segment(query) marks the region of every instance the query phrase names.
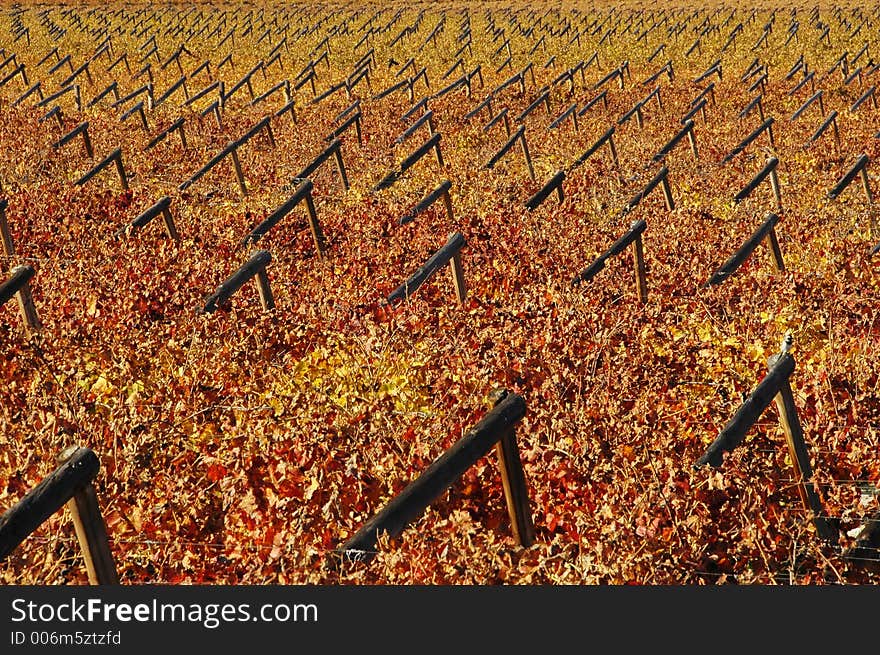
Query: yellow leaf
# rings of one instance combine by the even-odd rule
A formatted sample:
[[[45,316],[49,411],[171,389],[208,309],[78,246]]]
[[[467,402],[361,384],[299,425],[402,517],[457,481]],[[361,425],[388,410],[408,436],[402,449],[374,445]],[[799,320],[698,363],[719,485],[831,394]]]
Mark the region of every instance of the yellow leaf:
[[[115,387],[102,375],[90,386],[90,391],[96,395],[107,397],[111,396],[115,391]]]

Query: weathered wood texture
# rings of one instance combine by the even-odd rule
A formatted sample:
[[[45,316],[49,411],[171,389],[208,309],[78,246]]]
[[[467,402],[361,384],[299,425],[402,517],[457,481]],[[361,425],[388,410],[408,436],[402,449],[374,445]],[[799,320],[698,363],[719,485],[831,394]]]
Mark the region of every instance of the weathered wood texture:
[[[386,533],[391,539],[399,536],[408,525],[420,516],[429,505],[447,489],[469,468],[488,452],[498,441],[511,432],[516,424],[525,414],[525,400],[520,396],[511,392],[489,412],[457,442],[430,465],[423,473],[362,526],[341,548],[341,553],[349,559],[368,560],[374,556],[377,542],[381,534]],[[512,462],[514,453],[510,451],[508,461]],[[523,525],[523,531],[528,535],[528,528]]]

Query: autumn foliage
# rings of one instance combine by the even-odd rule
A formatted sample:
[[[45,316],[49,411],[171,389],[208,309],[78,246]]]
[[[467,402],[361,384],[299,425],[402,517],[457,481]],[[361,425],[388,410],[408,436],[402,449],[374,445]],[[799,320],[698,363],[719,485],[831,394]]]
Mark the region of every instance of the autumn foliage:
[[[0,21],[1,79],[23,63],[25,72],[0,85],[0,182],[15,253],[3,258],[0,280],[19,263],[36,269],[30,286],[43,328],[26,330],[14,299],[0,307],[0,507],[9,508],[55,467],[55,456],[71,443],[93,448],[102,462],[95,486],[123,584],[876,584],[877,563],[843,557],[879,505],[880,317],[876,213],[858,178],[832,201],[827,193],[863,153],[875,195],[880,110],[870,98],[852,107],[878,80],[877,12],[860,3],[537,3],[451,1],[435,3],[326,3],[20,4],[4,6]],[[523,395],[527,413],[516,429],[536,531],[535,544],[523,550],[512,538],[497,461],[491,454],[478,462],[396,540],[383,539],[373,561],[332,566],[334,551],[484,415],[498,387]],[[823,509],[841,535],[837,543],[823,543],[800,502],[775,404],[717,469],[692,466],[763,377],[787,330],[797,364],[791,382]],[[0,579],[9,584],[82,584],[87,582],[70,518],[62,510],[0,563]],[[333,156],[307,176],[327,252],[318,254],[304,201],[246,248],[242,239],[296,192],[299,173],[324,150],[356,101],[362,119],[337,136],[350,187],[344,190]],[[198,313],[208,296],[258,248],[272,253],[266,271],[276,306],[265,312],[250,281],[212,313]],[[447,266],[397,306],[384,300],[458,231],[467,300],[458,302]],[[572,287],[572,279],[642,218],[648,301],[638,300],[631,247],[613,258],[589,281]],[[675,207],[668,211],[659,187],[628,212],[620,211],[660,168],[651,158],[675,135],[700,96],[706,109],[693,115],[697,157],[685,138],[663,158]],[[723,284],[705,284],[772,211],[785,268],[777,271],[765,242]],[[182,191],[180,184],[268,115],[273,135],[257,134],[235,149],[247,190],[242,194],[230,156]],[[506,108],[512,133],[522,124],[536,179],[532,180],[519,144],[489,169],[484,165],[508,139],[503,120],[482,128]],[[383,190],[373,187],[428,139],[439,132],[443,166],[430,151]],[[738,204],[733,198],[772,158],[777,157],[781,208],[766,181]],[[122,229],[165,195],[180,239],[168,238],[161,219]],[[398,220],[445,179],[450,180],[451,216],[440,199],[404,225]],[[756,95],[774,126],[724,165],[724,157],[763,122],[756,109],[739,117]],[[130,188],[125,191],[112,164],[81,186],[76,181],[119,147]],[[618,166],[603,147],[577,167],[572,164],[613,125]],[[561,169],[563,199],[552,193],[532,211],[524,203]],[[186,100],[220,79],[227,94],[250,72],[247,82],[205,114],[218,92]],[[85,120],[95,156],[89,158],[81,138],[53,145]],[[114,81],[122,99],[149,82],[153,89],[117,105],[114,93],[89,103]],[[549,126],[573,102],[580,111],[603,90],[606,96],[578,117]],[[838,150],[832,130],[807,143],[829,112],[837,110]],[[182,117],[186,144],[174,132],[147,150],[151,139]],[[398,144],[395,140],[428,109],[433,118]],[[791,116],[819,89],[824,98],[792,121]],[[187,82],[160,104],[149,103],[183,77]],[[138,115],[119,117],[143,100],[146,130]],[[620,120],[657,87],[660,91],[627,120]],[[282,112],[286,79],[295,112]],[[72,84],[77,87],[42,105],[40,100]],[[491,107],[465,117],[492,93]],[[547,101],[516,120],[547,90]],[[522,70],[521,81],[493,91]],[[436,95],[463,75],[468,82]]]

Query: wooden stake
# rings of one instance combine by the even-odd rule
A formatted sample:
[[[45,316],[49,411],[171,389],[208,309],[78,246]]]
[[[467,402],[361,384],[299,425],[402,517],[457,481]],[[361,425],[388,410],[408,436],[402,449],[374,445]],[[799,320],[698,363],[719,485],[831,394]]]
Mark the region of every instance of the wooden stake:
[[[619,164],[617,152],[613,139],[613,134],[608,140],[609,147],[615,167],[619,168]]]
[[[232,159],[237,180],[239,184],[242,195],[247,196],[247,190],[239,158],[237,154],[237,148],[234,147],[230,152]]]
[[[128,180],[126,174],[123,164],[121,153],[115,158],[115,163],[118,174],[120,178],[121,183],[124,190],[128,190],[129,188]]]
[[[271,126],[269,122],[267,122],[265,127],[269,143],[270,143],[271,147],[276,148],[276,143],[273,132]]]
[[[860,176],[862,183],[863,188],[869,205],[873,203],[873,197],[870,186],[869,179],[867,172],[867,168],[865,165],[860,171]]]
[[[15,254],[14,249],[14,244],[11,233],[9,229],[6,214],[6,209],[8,205],[8,201],[5,199],[0,200],[0,241],[2,241],[3,249],[3,253],[5,257],[11,257]]]
[[[255,280],[262,307],[265,310],[269,310],[275,307],[274,299],[271,291],[268,276],[264,267],[257,272]]]
[[[840,147],[841,149],[840,141],[840,137],[836,119],[836,115],[832,121],[832,125],[835,143],[836,151],[837,154],[840,155]]]
[[[162,213],[167,235],[171,238],[175,240],[180,240],[170,211],[167,207],[164,208]]]
[[[453,205],[452,207],[451,197],[448,191],[445,191],[442,196],[446,209],[449,220],[454,220]]]
[[[513,424],[525,415],[525,403],[521,396],[511,393],[504,396],[483,419],[442,455],[421,475],[390,501],[370,519],[342,546],[340,555],[350,560],[369,561],[376,553],[376,543],[383,533],[392,539],[398,537],[408,525],[422,514],[424,510],[480,458],[489,452],[503,434],[508,433]],[[515,473],[517,462],[512,456],[518,452],[511,448],[505,454],[511,489],[525,490],[524,480]],[[530,543],[529,521],[517,529],[524,543]],[[516,508],[526,509],[528,505],[526,497],[515,501]],[[524,511],[517,516],[526,516]],[[517,480],[523,483],[517,487]]]
[[[311,194],[310,192],[305,197],[310,228],[319,257],[323,257],[326,249],[325,242],[325,238],[317,218],[316,211]]]
[[[460,250],[451,257],[450,263],[454,287],[455,289],[456,295],[460,303],[465,303],[467,293],[466,284],[464,278]]]
[[[525,137],[525,134],[523,133],[520,139],[520,143],[522,148],[523,154],[528,167],[530,176],[533,181],[536,181],[535,175],[532,162]]]
[[[142,125],[145,132],[149,132],[149,128],[146,116],[142,106],[139,106],[138,110],[141,120]]]
[[[338,169],[344,190],[348,190],[349,186],[349,182],[347,177],[343,159],[340,146],[334,150],[334,153]]]
[[[34,304],[29,282],[26,282],[16,294],[16,296],[22,318],[26,326],[32,330],[41,330],[42,326]]]
[[[92,144],[86,128],[82,132],[83,141],[87,154],[90,158],[94,158],[94,154]]]
[[[780,418],[780,422],[785,434],[798,491],[803,505],[806,510],[813,513],[813,520],[818,533],[823,539],[836,541],[837,536],[835,532],[823,517],[822,505],[811,481],[813,474],[797,413],[790,382],[787,378],[782,383],[775,399]]]
[[[695,159],[699,159],[696,140],[693,129],[692,127],[688,132],[688,137],[692,152]]]
[[[674,208],[674,203],[672,195],[671,190],[667,177],[666,178],[665,174],[661,181],[664,198],[667,210],[672,211]]]
[[[445,167],[444,160],[443,160],[439,143],[438,141],[434,148],[435,156],[438,163],[441,167]],[[433,134],[433,129],[430,133]]]
[[[777,173],[775,168],[770,171],[770,180],[773,193],[776,201],[777,209],[782,211],[781,194]]]
[[[644,257],[642,237],[639,233],[633,243],[634,249],[635,273],[637,290],[640,301],[643,303],[647,303],[647,295],[646,272]]]
[[[778,271],[784,271],[785,267],[781,251],[775,231],[775,228],[771,227],[767,234],[768,244],[769,244],[773,260],[775,266]]]
[[[515,428],[511,426],[508,431],[504,432],[495,446],[496,455],[499,462],[505,499],[510,519],[513,536],[522,547],[530,547],[534,541],[535,534],[524,473],[516,439]],[[492,399],[494,407],[509,394],[503,390]]]
[[[120,583],[109,544],[105,524],[99,508],[93,485],[89,482],[68,501],[67,506],[70,512],[87,570],[90,584],[95,585],[113,585]],[[58,463],[63,464],[80,448],[72,447],[65,450],[59,455]]]

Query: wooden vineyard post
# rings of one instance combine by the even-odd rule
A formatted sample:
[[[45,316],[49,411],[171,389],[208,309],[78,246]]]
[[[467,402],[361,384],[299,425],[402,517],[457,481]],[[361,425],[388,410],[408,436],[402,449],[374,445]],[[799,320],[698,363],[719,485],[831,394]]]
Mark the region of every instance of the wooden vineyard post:
[[[674,208],[674,202],[670,186],[667,175],[664,175],[661,180],[661,186],[664,198],[665,205],[668,211],[672,211]]]
[[[346,190],[350,187],[340,147],[337,146],[334,150],[334,154],[338,172],[344,189]],[[439,160],[439,146],[437,150]]]
[[[778,160],[776,157],[770,157],[763,168],[734,198],[734,203],[739,203],[751,194],[758,185],[765,179],[769,177],[776,204],[777,210],[781,210],[782,208],[780,187],[776,171]]]
[[[359,145],[363,143],[361,122],[362,116],[359,106],[359,101],[357,101],[348,108],[339,114],[335,119],[337,121],[345,119],[343,123],[328,135],[325,139],[328,143],[344,134],[352,125],[354,125]]]
[[[39,120],[40,124],[52,118],[54,118],[58,124],[59,129],[64,129],[64,122],[63,113],[60,106],[56,105],[45,113]]]
[[[416,206],[405,215],[398,219],[398,224],[403,225],[412,221],[420,214],[426,210],[437,200],[442,197],[449,220],[453,220],[454,216],[451,198],[449,191],[452,183],[448,180],[443,180],[437,187],[416,204]]]
[[[693,123],[691,120],[690,122],[691,127],[688,131],[688,137],[691,148],[692,153],[695,159],[699,158],[696,139],[693,128]]]
[[[31,330],[41,330],[41,324],[35,307],[30,289],[29,282],[36,272],[31,265],[21,265],[13,268],[8,279],[0,284],[0,305],[4,304],[14,295],[16,296],[24,323]]]
[[[770,180],[772,189],[778,210],[782,210],[781,193],[777,172],[774,167],[770,172]],[[772,237],[774,243],[776,243],[775,233]],[[778,251],[778,244],[776,247]]]
[[[607,90],[604,90],[586,103],[577,113],[578,116],[584,116],[592,109],[597,106],[598,103],[601,99],[604,109],[608,108]]]
[[[813,474],[794,400],[789,375],[781,381],[775,401],[786,440],[798,490],[804,508],[813,514],[815,525],[819,534],[823,539],[836,541],[836,534],[824,518],[822,505],[811,481]],[[791,335],[787,334],[780,353],[768,359],[768,369],[772,369],[780,357],[789,351],[791,344]]]
[[[615,128],[613,124],[598,140],[573,163],[571,168],[576,168],[584,163],[596,152],[600,149],[602,145],[608,144],[612,159],[615,167],[619,169],[619,164],[617,152],[613,139]]]
[[[129,188],[128,179],[124,167],[123,163],[121,150],[118,150],[113,159],[120,181],[122,185],[123,189],[128,190]]]
[[[87,155],[92,159],[94,155],[92,144],[88,132],[89,123],[86,121],[80,124],[53,144],[53,148],[57,149],[74,139],[77,135],[82,135],[84,145]]]
[[[766,130],[771,146],[775,148],[775,143],[772,130],[772,126],[774,121],[773,117],[768,117],[762,124],[732,149],[724,158],[721,162],[722,165],[725,165],[731,161],[761,134]]]
[[[52,515],[67,505],[72,517],[87,569],[89,580],[92,585],[107,585],[120,583],[109,546],[105,524],[98,505],[92,482],[101,466],[94,452],[88,448],[74,446],[63,451],[58,458],[58,467],[33,488],[15,505],[0,517],[0,561],[4,560],[9,554]]]
[[[622,126],[632,118],[632,116],[636,116],[637,124],[640,129],[644,129],[644,117],[643,110],[646,100],[645,98],[641,100],[637,101],[633,107],[619,118],[617,122],[617,126]]]
[[[775,400],[779,412],[781,425],[785,433],[799,494],[805,509],[812,514],[813,523],[821,539],[832,544],[837,542],[837,532],[824,517],[821,502],[811,482],[812,472],[789,381],[795,367],[795,361],[790,353],[791,335],[787,333],[780,352],[768,360],[769,370],[767,374],[694,465],[697,469],[707,464],[716,468],[723,464],[723,452],[730,452],[743,442],[747,431],[753,426],[767,407]]]
[[[128,190],[129,186],[122,159],[122,155],[121,148],[117,148],[89,171],[76,181],[76,186],[82,186],[105,168],[111,163],[115,163],[116,169],[120,179],[123,189]]]
[[[514,438],[513,426],[523,418],[526,409],[524,399],[516,393],[500,392],[493,408],[471,429],[439,457],[418,477],[387,503],[335,552],[340,560],[368,562],[377,554],[376,545],[381,535],[386,534],[391,538],[397,538],[407,526],[418,518],[427,507],[502,439],[507,439],[507,447],[502,446],[504,463],[502,477],[510,485],[511,495],[505,490],[506,501],[514,506],[512,513],[517,518],[512,530],[523,547],[532,544],[533,530],[522,471],[516,450],[510,447]]]
[[[840,136],[837,121],[838,112],[833,109],[823,121],[806,143],[804,147],[808,147],[821,137],[828,127],[829,125],[832,126],[835,145],[835,150],[837,155],[840,155],[840,149],[841,145],[840,140]]]
[[[28,90],[23,93],[13,102],[11,106],[17,106],[23,102],[29,97],[35,93],[39,96],[40,100],[44,99],[45,96],[43,92],[41,82],[37,80]]]
[[[216,155],[207,163],[187,180],[179,185],[179,190],[183,191],[194,183],[223,160],[227,156],[231,157],[234,170],[242,195],[247,196],[247,189],[240,161],[237,150],[256,135],[265,130],[271,145],[274,147],[274,136],[272,135],[270,123],[271,115],[263,118],[238,139],[230,142]]]
[[[403,174],[413,166],[429,152],[433,149],[439,165],[444,166],[439,145],[441,138],[441,132],[434,132],[428,140],[402,161],[396,169],[392,170],[383,178],[372,187],[372,191],[376,192],[388,188],[398,181]]]
[[[140,228],[146,225],[159,215],[163,216],[163,221],[165,225],[166,233],[169,237],[175,240],[179,240],[179,238],[170,209],[170,196],[164,196],[152,206],[115,233],[114,238],[116,238],[126,230]]]
[[[248,234],[242,241],[238,248],[254,243],[291,211],[303,200],[306,204],[310,228],[319,257],[323,257],[326,250],[325,238],[318,220],[312,197],[313,183],[307,178],[300,183],[293,195],[280,207],[274,211],[261,223]]]
[[[635,236],[633,243],[634,249],[634,264],[636,287],[639,299],[642,303],[646,303],[648,298],[646,279],[646,268],[644,258],[644,252],[641,232]]]
[[[488,132],[492,127],[500,122],[504,125],[506,136],[510,137],[511,133],[510,126],[510,121],[507,107],[502,109],[483,126],[483,131]]]
[[[145,133],[149,133],[149,125],[147,121],[145,111],[144,113],[143,101],[141,101],[123,113],[120,117],[120,122],[124,122],[131,116],[137,113],[141,120],[141,125]]]
[[[766,119],[764,115],[764,97],[759,93],[739,114],[740,121],[751,113],[753,109],[758,108],[758,117],[761,121],[762,124]]]
[[[462,304],[466,298],[466,287],[459,255],[461,249],[466,243],[464,237],[459,231],[450,235],[446,244],[439,249],[414,273],[402,284],[393,291],[387,298],[387,304],[392,305],[396,302],[401,302],[409,298],[419,287],[448,262],[450,263],[457,298]]]
[[[684,122],[683,128],[664,145],[652,158],[652,163],[658,163],[664,160],[678,143],[686,136],[688,137],[694,159],[698,159],[698,154],[695,136],[694,135],[694,122],[691,118]]]
[[[699,113],[704,123],[706,122],[706,108],[707,102],[704,96],[695,101],[691,109],[680,119],[680,123],[684,124],[689,120],[691,120]]]
[[[828,193],[828,198],[832,200],[836,199],[849,185],[855,178],[858,174],[860,178],[869,208],[870,215],[870,221],[869,226],[872,237],[874,230],[873,201],[873,196],[867,171],[867,167],[870,161],[868,155],[863,153],[859,156],[854,164]]]
[[[268,311],[274,307],[274,301],[268,277],[264,267],[257,270],[255,280],[256,285],[261,304],[264,311]]]
[[[860,173],[860,177],[865,195],[869,205],[873,205],[873,195],[871,190],[869,178],[867,172],[867,166],[861,168]]]
[[[765,220],[738,251],[733,254],[713,275],[704,287],[720,284],[729,278],[745,261],[766,236],[774,264],[777,270],[784,271],[785,267],[775,230],[779,217],[773,213],[768,213]]]
[[[310,178],[314,171],[332,155],[335,159],[340,177],[340,181],[344,190],[348,190],[349,186],[347,177],[341,152],[341,147],[342,143],[338,137],[333,139],[323,151],[318,156],[296,175],[296,179],[303,179]]]
[[[73,494],[72,498],[67,503],[81,549],[91,585],[100,585],[119,584],[118,576],[110,548],[105,524],[98,503],[93,485],[89,481]],[[77,454],[82,448],[74,446],[63,451],[58,458],[58,464],[62,465]]]
[[[311,193],[309,191],[305,196],[308,217],[310,229],[319,257],[324,257],[326,250],[326,241],[317,217],[316,211]]]
[[[5,198],[0,199],[0,242],[2,242],[4,256],[8,258],[12,257],[15,254],[14,249],[14,243],[10,232],[6,215],[6,210],[8,206],[8,200]]]
[[[231,148],[230,154],[238,183],[243,196],[247,196],[247,190],[241,165],[237,152],[237,145],[234,141],[229,144]]]
[[[460,249],[452,255],[450,263],[452,278],[456,296],[459,302],[463,304],[466,300],[467,293],[467,289],[464,277]]]
[[[774,228],[772,227],[768,230],[767,237],[774,265],[777,271],[785,271],[785,266],[777,236]]]
[[[821,115],[824,116],[825,112],[823,100],[823,91],[819,90],[804,102],[794,113],[789,120],[792,122],[798,119],[813,103],[817,103]]]
[[[562,184],[565,178],[565,172],[561,170],[555,172],[552,178],[536,193],[526,201],[525,205],[531,211],[533,211],[544,202],[544,201],[555,189],[560,205],[564,200],[564,194]]]
[[[876,86],[871,86],[865,91],[861,97],[856,100],[850,108],[850,113],[855,113],[858,108],[868,99],[871,99],[873,108],[876,109],[878,105],[876,97]]]
[[[442,196],[447,214],[447,215],[450,220],[454,220],[454,214],[451,196],[449,192],[449,186],[442,192]]]
[[[292,123],[295,125],[298,123],[298,119],[296,109],[296,104],[295,100],[290,100],[280,109],[275,112],[274,117],[282,117],[285,113],[289,113],[291,118]]]
[[[642,219],[633,223],[628,231],[623,235],[607,250],[592,262],[593,263],[576,276],[571,282],[571,287],[590,280],[600,271],[604,268],[606,261],[612,257],[621,253],[632,243],[634,247],[634,267],[637,291],[641,302],[647,302],[646,270],[642,240],[642,234],[646,228],[646,221]]]
[[[866,170],[870,158],[865,154],[861,154],[853,165],[849,170],[828,193],[828,197],[832,200],[836,199],[843,190],[852,182],[856,175],[860,175],[867,201],[871,203],[873,199]]]
[[[185,118],[181,117],[154,137],[145,148],[146,152],[157,145],[162,141],[171,133],[175,131],[178,133],[182,147],[185,151],[187,148],[187,143],[185,135],[184,126]]]
[[[496,455],[498,459],[506,503],[510,519],[513,536],[521,547],[527,548],[534,542],[535,532],[529,501],[527,487],[521,459],[516,439],[515,426],[511,425],[501,436],[495,446]],[[508,390],[501,389],[493,393],[490,398],[494,408],[509,395]]]
[[[223,127],[221,107],[222,107],[222,103],[219,100],[215,101],[204,110],[201,115],[203,117],[210,113],[214,115],[216,123],[218,128],[222,129]]]
[[[875,218],[873,204],[873,197],[867,172],[867,164],[860,169],[860,176],[863,188],[869,207],[869,232],[871,237],[873,237],[875,232]]]
[[[251,278],[256,277],[256,284],[260,297],[261,304],[264,310],[269,310],[275,307],[268,279],[265,273],[265,268],[271,261],[271,254],[265,250],[258,250],[246,262],[223,282],[214,293],[207,298],[204,305],[198,310],[201,314],[212,313],[217,310],[218,306],[226,301]]]
[[[577,102],[575,102],[570,105],[553,121],[548,125],[547,130],[557,129],[566,119],[571,118],[576,133],[579,131],[579,126],[577,116]]]
[[[550,88],[544,87],[538,97],[517,116],[516,121],[518,123],[522,123],[528,115],[532,113],[535,109],[543,103],[549,117],[551,111],[549,101]]]
[[[659,183],[661,186],[665,204],[667,210],[672,211],[675,207],[668,179],[668,169],[664,165],[657,173],[645,186],[641,191],[637,192],[623,208],[621,213],[624,215],[632,211]]]
[[[529,172],[531,178],[534,182],[536,179],[533,166],[524,132],[523,132],[519,139],[524,158],[526,162]]]
[[[518,140],[521,146],[524,157],[532,180],[536,181],[533,167],[525,137],[525,125],[520,125],[518,129],[512,134],[508,140],[490,159],[485,165],[485,168],[490,169],[508,152]]]

